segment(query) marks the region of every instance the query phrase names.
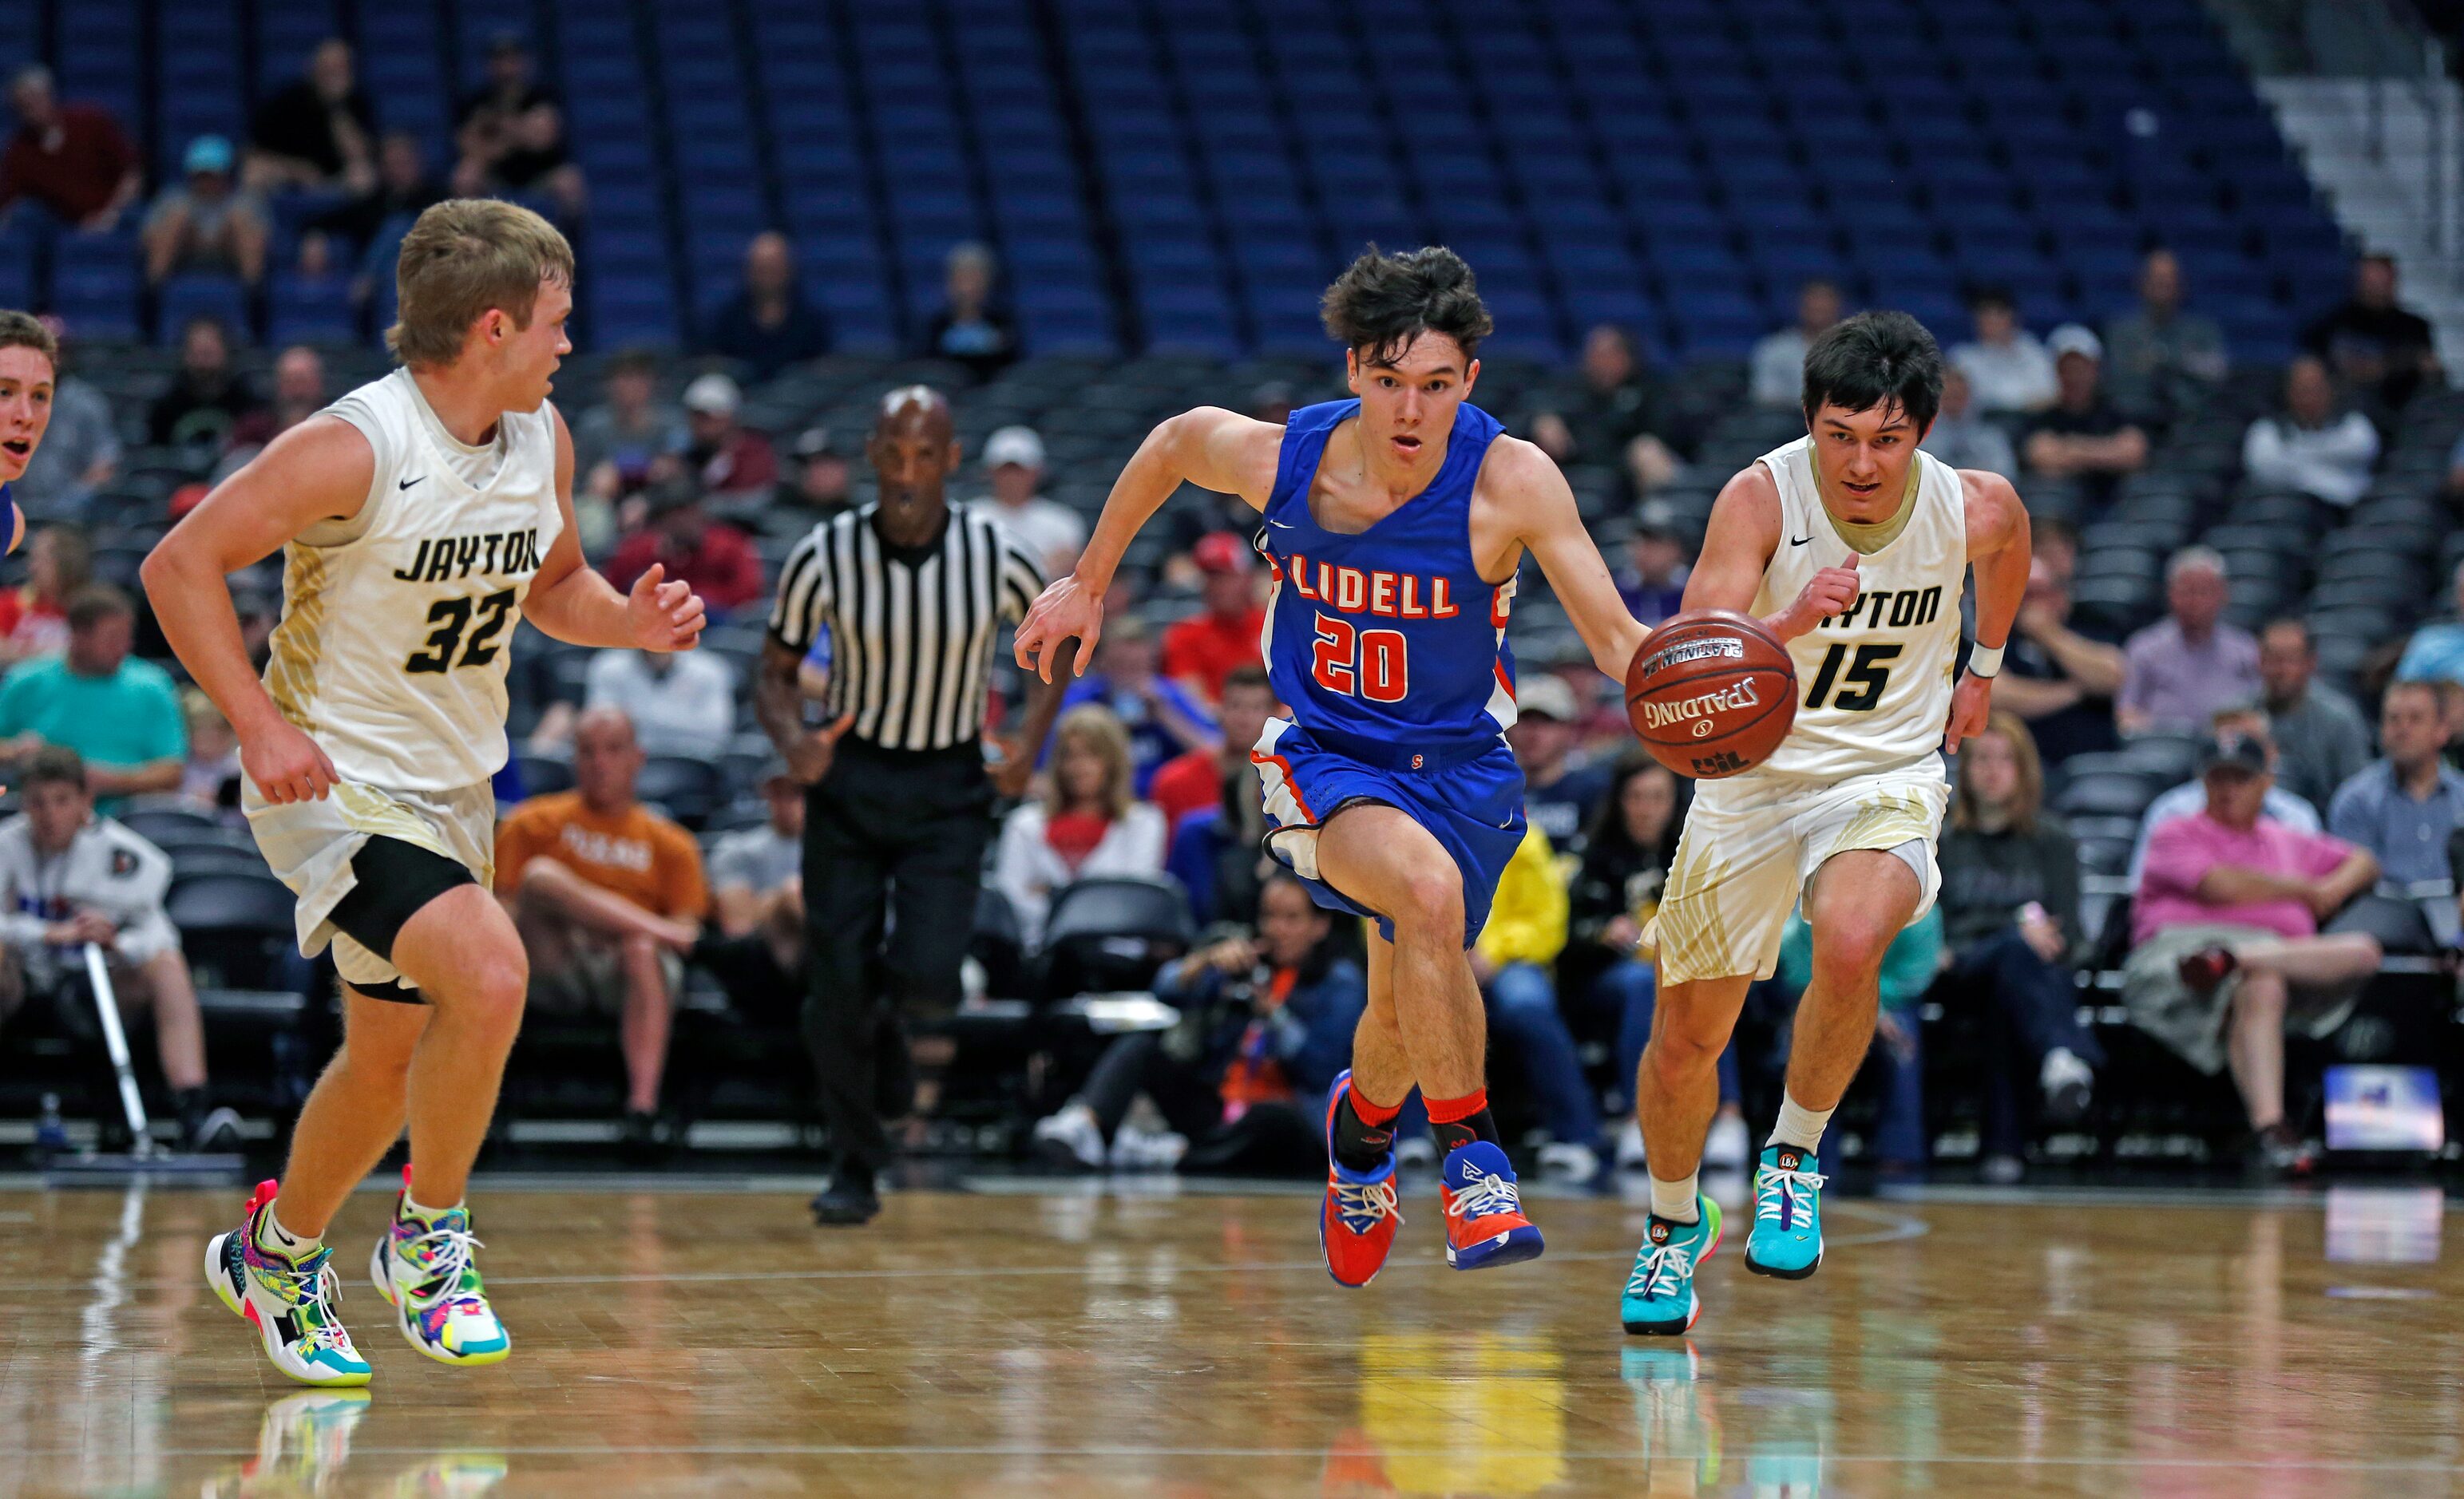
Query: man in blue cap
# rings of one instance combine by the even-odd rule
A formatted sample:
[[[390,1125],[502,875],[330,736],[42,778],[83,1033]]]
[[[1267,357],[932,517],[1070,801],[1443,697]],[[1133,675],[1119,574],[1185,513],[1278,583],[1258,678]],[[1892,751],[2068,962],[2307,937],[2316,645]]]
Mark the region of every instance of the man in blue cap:
[[[148,210],[142,230],[149,286],[173,273],[191,271],[230,272],[253,287],[262,279],[268,235],[266,218],[254,197],[236,187],[234,148],[227,138],[209,134],[191,140],[183,158],[184,181],[162,191]]]

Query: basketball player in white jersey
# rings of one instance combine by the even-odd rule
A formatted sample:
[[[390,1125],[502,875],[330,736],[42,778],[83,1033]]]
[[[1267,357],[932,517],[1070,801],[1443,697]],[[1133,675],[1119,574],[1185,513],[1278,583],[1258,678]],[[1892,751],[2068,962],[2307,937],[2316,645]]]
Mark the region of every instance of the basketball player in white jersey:
[[[276,1369],[309,1385],[364,1385],[370,1372],[337,1317],[325,1229],[337,1209],[408,1123],[411,1165],[370,1271],[400,1332],[423,1355],[449,1364],[493,1364],[511,1350],[477,1272],[464,1190],[520,1019],[529,971],[516,928],[492,893],[495,806],[489,781],[506,760],[506,649],[520,619],[577,645],[688,650],[703,625],[701,602],[655,567],[626,597],[583,563],[570,505],[574,445],[548,396],[566,340],[575,262],[564,237],[534,212],[505,203],[453,199],[425,210],[402,244],[398,274],[400,320],[386,337],[402,367],[288,431],[206,499],[150,555],[142,575],[168,641],[239,734],[245,813],[271,867],[297,894],[301,951],[332,947],[344,988],[345,1041],[301,1111],[284,1178],[259,1185],[241,1228],[209,1241],[204,1270],[220,1299],[254,1324]],[[285,553],[285,603],[261,681],[245,651],[225,576],[279,549]]]
[[[1801,694],[1793,728],[1775,753],[1749,772],[1700,784],[1646,947],[1657,946],[1659,1003],[1638,1080],[1638,1111],[1651,1174],[1652,1212],[1620,1311],[1629,1333],[1683,1334],[1699,1313],[1693,1271],[1720,1239],[1720,1209],[1696,1186],[1701,1149],[1717,1103],[1716,1070],[1750,982],[1773,973],[1786,921],[1800,903],[1813,932],[1813,975],[1795,1014],[1784,1105],[1758,1166],[1747,1269],[1793,1280],[1812,1274],[1821,1258],[1818,1149],[1825,1124],[1863,1060],[1875,1030],[1880,965],[1893,938],[1933,904],[1940,880],[1934,847],[1947,796],[1941,749],[1983,730],[2004,643],[2023,595],[2030,562],[2029,520],[2010,482],[1990,472],[1952,469],[1917,447],[1939,408],[1943,362],[1934,339],[1912,316],[1888,312],[1859,315],[1819,336],[1805,357],[1802,402],[1809,435],[1765,455],[1730,481],[1717,500],[1683,605],[1752,613],[1788,644]],[[1963,584],[1971,562],[1976,572],[1975,649],[1955,687]]]

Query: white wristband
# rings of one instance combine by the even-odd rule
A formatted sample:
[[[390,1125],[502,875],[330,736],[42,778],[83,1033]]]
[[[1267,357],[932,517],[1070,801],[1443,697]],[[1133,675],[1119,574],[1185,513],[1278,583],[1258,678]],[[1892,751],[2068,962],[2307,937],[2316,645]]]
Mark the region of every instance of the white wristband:
[[[1980,643],[1972,645],[1966,668],[1970,674],[1988,679],[1997,676],[2002,667],[2005,648],[2001,646],[1987,647]]]

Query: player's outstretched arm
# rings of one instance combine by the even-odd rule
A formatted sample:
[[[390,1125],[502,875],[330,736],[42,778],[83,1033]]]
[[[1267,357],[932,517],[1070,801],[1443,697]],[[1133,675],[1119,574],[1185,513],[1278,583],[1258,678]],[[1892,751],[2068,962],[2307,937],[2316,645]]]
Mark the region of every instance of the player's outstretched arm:
[[[1983,731],[1990,714],[1993,678],[2000,673],[2003,650],[2023,599],[2030,572],[2032,546],[2030,522],[2023,503],[2007,478],[1983,470],[1961,470],[1969,558],[1975,574],[1976,597],[1974,649],[1955,691],[1946,735],[1947,748],[1954,753],[1962,740]]]
[[[704,604],[684,581],[665,581],[663,565],[653,564],[625,595],[586,563],[581,549],[571,494],[575,464],[574,445],[561,415],[551,405],[557,443],[556,489],[563,525],[534,576],[522,613],[545,634],[571,644],[671,652],[693,649],[706,621]]]
[[[1082,674],[1101,633],[1103,599],[1120,561],[1136,533],[1182,483],[1239,496],[1263,511],[1273,487],[1284,428],[1217,407],[1199,407],[1170,418],[1153,429],[1119,475],[1073,573],[1051,583],[1030,609],[1016,634],[1016,663],[1049,682],[1055,659],[1053,647],[1066,639],[1080,640],[1074,669]]]
[[[1516,537],[1532,554],[1599,670],[1620,683],[1649,632],[1625,605],[1608,567],[1582,520],[1576,501],[1563,474],[1544,451],[1525,441],[1500,437],[1492,445],[1481,476],[1484,489],[1494,479],[1499,494],[1511,496],[1520,521]]]
[[[1700,554],[1690,574],[1683,601],[1685,611],[1711,609],[1749,612],[1771,560],[1780,543],[1781,505],[1776,485],[1768,469],[1755,463],[1734,476],[1716,499]],[[1854,554],[1845,567],[1820,569],[1793,602],[1761,621],[1783,642],[1815,629],[1824,619],[1847,610],[1859,593]]]
[[[141,568],[141,579],[168,643],[195,681],[231,724],[240,744],[243,770],[270,801],[284,802],[320,797],[337,778],[332,764],[306,734],[284,720],[252,667],[227,581],[228,575],[255,563],[319,522],[352,518],[362,511],[374,476],[374,453],[363,434],[339,418],[318,415],[276,437],[260,454],[220,485],[159,543]]]

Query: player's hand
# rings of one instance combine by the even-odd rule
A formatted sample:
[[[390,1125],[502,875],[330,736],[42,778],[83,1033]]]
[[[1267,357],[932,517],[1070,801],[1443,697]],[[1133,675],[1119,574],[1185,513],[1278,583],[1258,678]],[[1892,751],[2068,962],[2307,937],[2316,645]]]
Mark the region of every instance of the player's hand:
[[[1806,634],[1830,618],[1846,613],[1855,603],[1859,594],[1859,556],[1852,552],[1845,565],[1818,570],[1793,601],[1769,623],[1783,641]]]
[[[785,748],[783,752],[791,774],[803,785],[815,785],[826,775],[833,760],[836,743],[852,725],[854,713],[843,714],[835,723],[805,731]]]
[[[1033,603],[1016,633],[1015,660],[1021,669],[1036,673],[1044,683],[1050,683],[1053,661],[1063,641],[1074,638],[1080,641],[1072,674],[1083,676],[1102,633],[1104,607],[1101,594],[1089,589],[1073,574],[1052,582]]]
[[[307,734],[287,721],[275,719],[254,734],[242,737],[240,755],[243,771],[270,803],[282,804],[323,798],[341,778],[329,757]]]
[[[707,621],[705,605],[684,580],[665,581],[664,564],[654,563],[634,582],[627,600],[627,630],[634,647],[652,652],[674,652],[693,649]]]
[[[987,764],[988,774],[997,793],[1003,797],[1016,798],[1025,793],[1034,770],[1034,756],[1019,738],[1000,735],[996,741],[1001,750],[1001,757]]]
[[[1982,733],[1986,728],[1991,710],[1991,698],[1993,679],[1969,672],[1963,674],[1955,688],[1946,737],[1947,752],[1956,753],[1962,741]]]

